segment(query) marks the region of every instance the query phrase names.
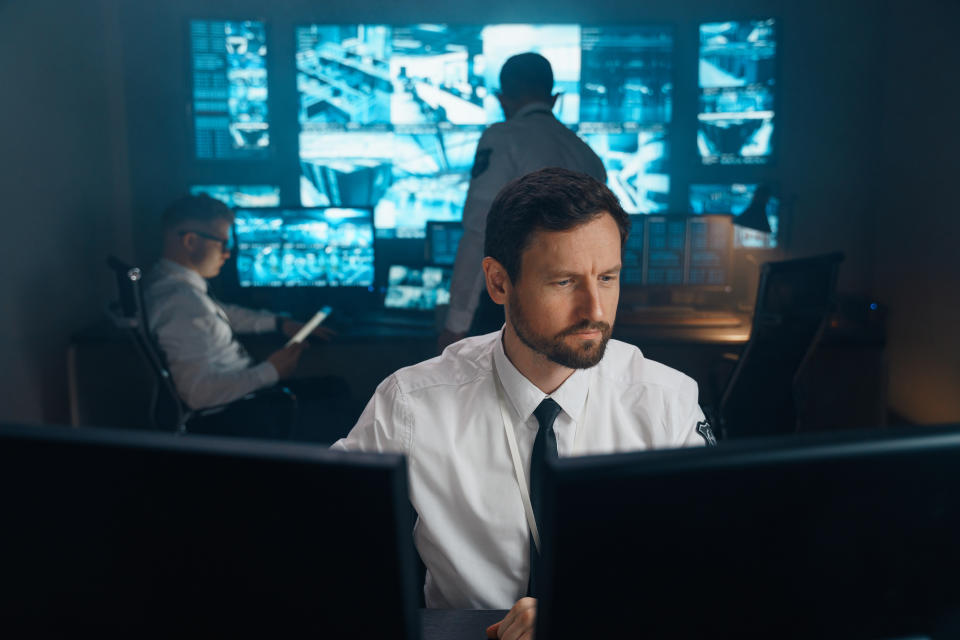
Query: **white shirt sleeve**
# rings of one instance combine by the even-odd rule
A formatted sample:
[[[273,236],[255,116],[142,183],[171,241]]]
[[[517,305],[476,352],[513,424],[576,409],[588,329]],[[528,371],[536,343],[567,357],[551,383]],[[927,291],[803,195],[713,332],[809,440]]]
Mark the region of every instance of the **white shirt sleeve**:
[[[466,333],[469,329],[481,295],[485,288],[485,279],[481,265],[484,255],[483,249],[487,216],[492,203],[498,193],[516,174],[517,170],[511,152],[509,141],[493,126],[485,131],[478,143],[473,173],[463,213],[463,235],[459,243],[451,284],[450,304],[446,321],[446,329],[456,333]]]
[[[225,312],[234,331],[238,333],[270,333],[276,328],[276,314],[265,310],[254,310],[231,304],[220,304],[221,307]]]
[[[690,378],[689,382],[693,392],[683,393],[675,413],[676,417],[674,424],[675,433],[679,434],[679,439],[675,444],[680,447],[691,446],[717,446],[711,426],[698,403],[698,388],[696,382]]]
[[[230,325],[216,314],[211,303],[207,304],[198,292],[188,288],[183,288],[157,302],[151,320],[151,328],[165,357],[176,387],[182,399],[193,409],[199,409],[229,403],[255,390],[275,384],[278,379],[277,371],[268,361],[251,367],[249,360],[233,337]]]
[[[406,395],[401,391],[395,376],[391,376],[380,384],[355,425],[346,437],[334,443],[331,448],[340,450],[379,453],[398,453],[409,455],[411,446],[413,421]]]

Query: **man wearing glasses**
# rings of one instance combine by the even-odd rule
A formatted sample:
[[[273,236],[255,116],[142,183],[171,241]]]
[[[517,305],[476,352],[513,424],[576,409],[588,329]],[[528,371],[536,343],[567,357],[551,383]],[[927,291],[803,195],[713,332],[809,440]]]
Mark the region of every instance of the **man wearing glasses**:
[[[230,254],[233,213],[225,204],[206,195],[183,197],[167,208],[162,217],[163,241],[163,257],[146,276],[144,292],[149,326],[166,358],[175,385],[182,399],[194,410],[230,403],[253,391],[276,384],[294,373],[306,341],[275,351],[263,362],[256,364],[235,337],[235,333],[266,333],[276,331],[292,337],[303,324],[268,311],[257,311],[215,301],[208,292],[207,279],[217,276]],[[327,330],[320,328],[314,333],[326,338]]]

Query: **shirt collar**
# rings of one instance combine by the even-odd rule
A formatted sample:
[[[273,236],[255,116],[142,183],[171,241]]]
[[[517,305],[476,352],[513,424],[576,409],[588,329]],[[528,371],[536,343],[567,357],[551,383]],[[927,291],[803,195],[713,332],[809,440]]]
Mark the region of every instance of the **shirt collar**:
[[[523,117],[528,114],[537,111],[543,111],[552,115],[552,109],[550,104],[543,102],[534,102],[529,104],[528,104],[518,110],[511,119],[515,119]]]
[[[495,343],[493,355],[496,367],[496,372],[504,389],[505,393],[515,412],[525,424],[540,403],[548,396],[529,380],[514,366],[505,353],[502,340],[503,330],[501,330],[500,337]],[[571,420],[580,420],[589,387],[593,377],[593,368],[590,369],[577,369],[559,388],[548,395],[555,400]]]
[[[208,289],[208,283],[200,274],[195,271],[166,258],[161,258],[158,263],[158,267],[172,277],[186,282],[203,292],[206,293]]]

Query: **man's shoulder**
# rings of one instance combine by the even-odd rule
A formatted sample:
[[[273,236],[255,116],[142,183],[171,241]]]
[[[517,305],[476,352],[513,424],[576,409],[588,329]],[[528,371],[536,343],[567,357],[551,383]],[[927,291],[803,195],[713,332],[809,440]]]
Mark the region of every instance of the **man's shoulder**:
[[[644,387],[657,388],[663,392],[674,395],[697,397],[698,385],[692,378],[681,372],[668,366],[645,357],[638,347],[613,339],[608,342],[606,355],[598,366],[598,376],[609,383],[624,387]]]
[[[492,352],[500,332],[493,333],[464,339],[446,348],[441,355],[398,370],[391,376],[402,393],[409,394],[428,391],[432,389],[446,389],[476,383],[490,376],[492,372]]]

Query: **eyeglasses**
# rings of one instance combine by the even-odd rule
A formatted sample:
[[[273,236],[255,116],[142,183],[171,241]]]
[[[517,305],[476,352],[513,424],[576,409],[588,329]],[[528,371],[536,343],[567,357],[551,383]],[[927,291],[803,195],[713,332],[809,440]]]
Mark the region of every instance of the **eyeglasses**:
[[[224,238],[201,231],[195,230],[180,230],[179,235],[184,235],[188,233],[193,233],[200,237],[220,244],[222,252],[226,252],[232,249],[233,243],[233,237]]]

